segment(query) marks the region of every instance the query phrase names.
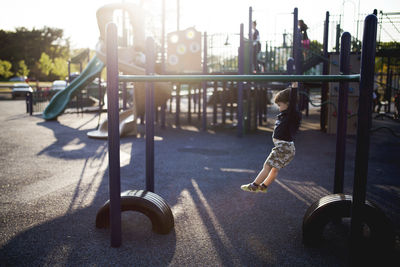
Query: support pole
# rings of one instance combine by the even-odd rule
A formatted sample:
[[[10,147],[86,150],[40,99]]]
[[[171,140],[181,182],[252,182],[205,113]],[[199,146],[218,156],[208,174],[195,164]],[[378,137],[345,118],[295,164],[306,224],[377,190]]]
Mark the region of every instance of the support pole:
[[[222,99],[221,97],[222,103],[222,124],[225,124],[226,122],[226,102],[227,102],[226,100],[227,96],[226,92],[227,82],[223,82],[222,87]]]
[[[328,75],[329,73],[328,47],[329,24],[329,12],[326,12],[326,16],[324,28],[323,43],[323,57],[324,57],[322,74],[324,75]],[[320,121],[320,128],[322,131],[326,131],[327,113],[327,106],[326,104],[322,104],[321,106]],[[328,85],[327,81],[322,83],[321,92],[321,103],[326,103],[328,99]]]
[[[338,54],[339,52],[340,36],[341,30],[340,24],[337,24],[336,29],[336,45],[335,50]]]
[[[386,108],[385,112],[390,113],[391,97],[392,93],[391,86],[391,71],[390,67],[391,63],[391,58],[389,55],[388,60],[387,66],[386,81],[386,89],[384,95],[385,102],[386,100],[388,104]]]
[[[238,122],[237,123],[238,137],[242,137],[243,135],[243,82],[238,82],[238,89],[237,110],[237,118]],[[244,25],[240,23],[240,41],[239,52],[238,65],[238,69],[239,75],[243,75],[244,73]]]
[[[213,99],[213,125],[216,125],[217,123],[217,112],[218,106],[217,108],[218,94],[218,82],[216,81],[214,82]]]
[[[166,11],[165,4],[165,0],[162,0],[162,28],[161,47],[161,74],[165,74],[165,23],[166,17],[165,15]],[[165,102],[161,104],[161,128],[163,128],[164,129],[166,125],[166,104]]]
[[[293,75],[294,73],[294,60],[291,56],[287,61],[287,74],[289,75]]]
[[[188,122],[190,125],[191,121],[191,108],[192,110],[191,104],[192,98],[191,94],[192,84],[189,84],[188,87],[188,96],[187,94],[188,98],[187,96],[188,102]]]
[[[122,85],[123,90],[122,94],[123,98],[123,110],[126,110],[127,108],[127,86],[126,82],[123,82]]]
[[[200,84],[197,92],[197,102],[198,100],[197,106],[198,110],[197,111],[198,117],[198,121],[200,121],[201,117],[201,98],[202,100],[201,93],[201,89],[202,85],[201,87]]]
[[[292,56],[296,63],[298,55],[297,54],[298,46],[299,46],[297,42],[298,38],[297,39],[298,29],[298,8],[294,8],[293,17],[293,38],[292,43],[293,41],[292,50]]]
[[[162,24],[161,49],[161,74],[165,74],[165,30],[166,12],[166,8],[165,1],[167,0],[162,0]]]
[[[176,127],[179,127],[180,125],[180,108],[181,100],[180,93],[181,85],[182,84],[178,83],[176,85],[176,95],[175,97],[176,101],[175,120]]]
[[[101,71],[99,74],[98,80],[99,79],[98,91],[99,99],[99,111],[98,109],[99,114],[99,118],[100,118],[102,109],[102,93],[101,78]]]
[[[145,124],[146,150],[146,190],[154,193],[154,109],[154,83],[150,82],[146,82],[146,91],[145,112],[146,126]],[[150,37],[146,39],[146,75],[154,75],[154,65],[155,59],[154,55],[155,47],[153,38]]]
[[[374,82],[375,55],[376,47],[377,23],[377,17],[374,15],[368,15],[364,22],[364,27],[362,47],[360,81],[360,90],[358,114],[358,121],[356,147],[355,171],[353,189],[353,198],[351,216],[350,241],[351,239],[351,258],[354,263],[365,253],[361,248],[362,242],[363,209],[365,204],[368,169],[368,163],[370,139],[370,131],[372,120],[372,98]]]
[[[109,176],[110,210],[111,247],[118,247],[122,244],[121,229],[120,184],[120,161],[119,118],[118,88],[119,84],[118,79],[118,52],[117,31],[117,27],[115,23],[108,23],[106,27],[106,37],[107,43],[106,47],[107,51],[107,85],[108,107],[108,138],[109,160]]]
[[[348,94],[349,82],[340,82],[339,87],[337,119],[336,146],[335,172],[334,177],[334,183],[333,194],[343,193],[344,181],[345,153],[346,143],[347,121],[348,99]],[[341,40],[340,59],[340,73],[345,74],[345,75],[350,74],[350,55],[351,37],[350,33],[346,32],[342,34]]]
[[[253,24],[252,23],[252,11],[253,13],[252,7],[249,7],[249,29],[248,38],[249,42],[248,46],[249,52],[248,50],[249,56],[249,74],[252,74],[254,69],[253,64],[255,65],[255,62],[253,62],[253,45],[252,28]]]
[[[203,81],[202,83],[203,91],[203,111],[202,126],[202,130],[205,131],[207,130],[207,81]],[[207,32],[204,33],[203,60],[203,74],[207,74]]]

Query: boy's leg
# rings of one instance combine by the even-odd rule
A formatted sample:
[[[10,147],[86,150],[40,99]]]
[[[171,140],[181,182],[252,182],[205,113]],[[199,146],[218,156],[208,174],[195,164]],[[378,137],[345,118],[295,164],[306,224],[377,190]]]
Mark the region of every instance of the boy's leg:
[[[263,180],[263,184],[267,187],[274,181],[278,174],[279,170],[279,169],[272,167],[268,175],[264,181]]]
[[[266,187],[261,186],[261,183],[267,178],[269,173],[271,169],[271,167],[265,162],[263,166],[263,169],[259,172],[253,183],[248,184],[240,186],[242,190],[252,192],[266,192]]]
[[[268,177],[271,170],[271,166],[269,166],[265,161],[263,167],[263,168],[258,174],[253,182],[254,183],[258,185],[259,185]]]

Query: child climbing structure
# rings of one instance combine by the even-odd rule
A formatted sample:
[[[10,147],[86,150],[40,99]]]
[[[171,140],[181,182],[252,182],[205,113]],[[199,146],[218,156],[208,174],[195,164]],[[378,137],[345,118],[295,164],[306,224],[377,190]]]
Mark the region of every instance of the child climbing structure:
[[[105,25],[113,20],[115,15],[115,11],[120,10],[128,14],[127,18],[132,29],[133,37],[133,46],[126,46],[127,42],[118,48],[118,67],[119,71],[127,75],[138,75],[145,74],[144,68],[146,61],[144,53],[145,44],[144,27],[144,11],[140,6],[130,3],[117,3],[106,5],[97,10],[97,18],[100,34],[99,42],[96,46],[96,54],[91,60],[79,77],[75,79],[72,83],[53,97],[43,113],[43,117],[47,120],[56,119],[65,109],[72,96],[84,88],[98,76],[105,66],[106,60],[104,39],[105,41]],[[132,108],[121,112],[120,117],[120,135],[136,135],[136,117],[144,115],[145,97],[145,87],[144,83],[135,83],[134,88],[134,104]],[[170,98],[172,89],[170,83],[161,83],[156,85],[157,93],[155,100],[155,106],[161,106]],[[107,130],[108,124],[105,120],[96,131],[89,132],[88,136],[94,138],[107,138]]]

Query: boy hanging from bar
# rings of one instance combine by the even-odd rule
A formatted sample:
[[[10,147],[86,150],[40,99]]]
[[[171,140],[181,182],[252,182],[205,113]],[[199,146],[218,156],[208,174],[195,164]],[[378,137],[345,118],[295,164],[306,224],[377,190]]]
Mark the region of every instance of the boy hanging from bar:
[[[276,178],[280,169],[288,165],[293,159],[295,154],[294,137],[300,125],[301,119],[301,114],[297,107],[297,91],[298,83],[294,82],[290,87],[278,92],[275,98],[275,103],[279,108],[279,113],[277,117],[272,137],[274,145],[271,152],[265,162],[262,169],[252,183],[243,185],[242,184],[241,189],[248,192],[259,192],[266,193],[268,187]]]

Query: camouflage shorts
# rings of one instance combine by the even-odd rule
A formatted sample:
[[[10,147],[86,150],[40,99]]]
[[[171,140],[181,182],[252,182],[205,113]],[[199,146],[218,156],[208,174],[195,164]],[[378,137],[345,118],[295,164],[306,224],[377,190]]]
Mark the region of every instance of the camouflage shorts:
[[[278,140],[274,140],[274,144],[275,146],[272,150],[265,163],[274,168],[280,169],[286,166],[291,162],[294,157],[295,153],[295,147],[293,142],[290,142]]]

